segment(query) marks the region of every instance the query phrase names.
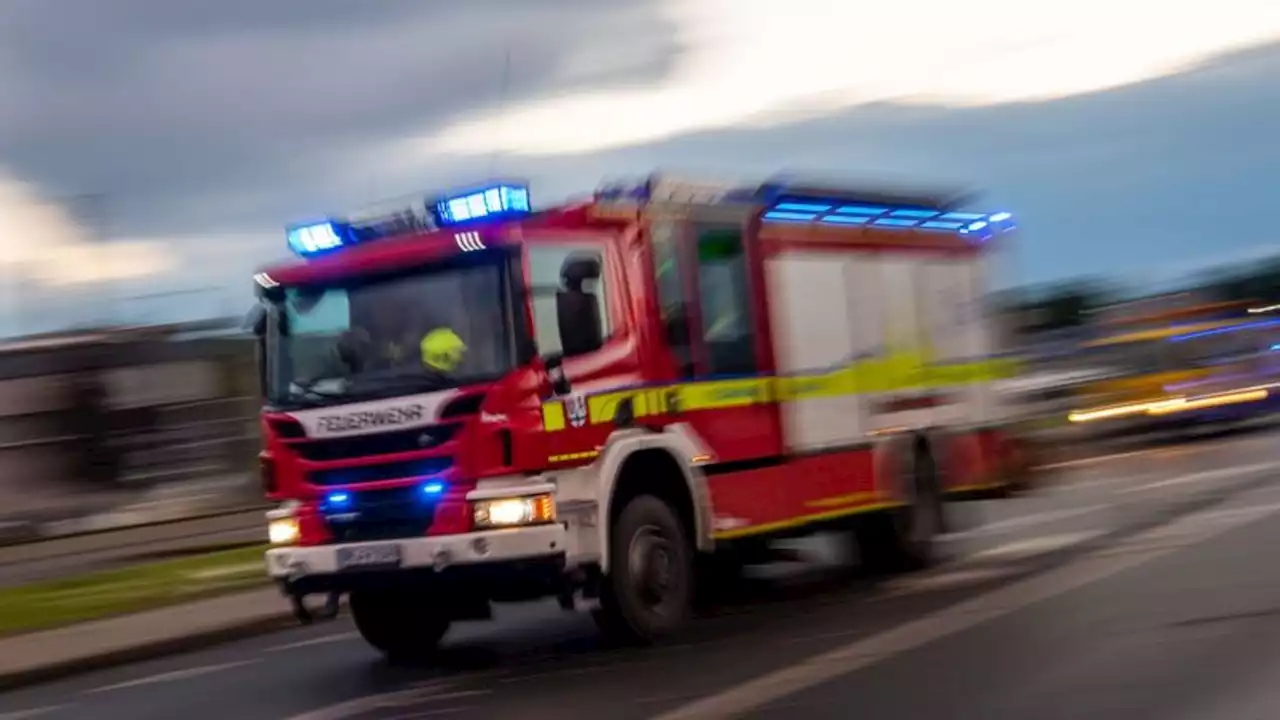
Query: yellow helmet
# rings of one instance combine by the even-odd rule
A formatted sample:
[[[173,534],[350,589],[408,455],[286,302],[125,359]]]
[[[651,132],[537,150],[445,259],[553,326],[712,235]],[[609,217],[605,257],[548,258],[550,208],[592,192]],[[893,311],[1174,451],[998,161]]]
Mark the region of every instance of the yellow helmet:
[[[462,361],[467,348],[465,344],[459,336],[449,328],[437,328],[427,333],[420,342],[421,360],[424,365],[440,371],[449,372],[455,370]]]

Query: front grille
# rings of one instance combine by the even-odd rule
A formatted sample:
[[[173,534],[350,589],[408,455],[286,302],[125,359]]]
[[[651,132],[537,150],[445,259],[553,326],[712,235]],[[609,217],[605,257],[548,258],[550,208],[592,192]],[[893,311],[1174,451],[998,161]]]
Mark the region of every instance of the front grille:
[[[323,486],[356,485],[372,482],[432,477],[445,472],[452,464],[452,459],[448,457],[429,458],[313,471],[309,474],[309,481],[314,485]]]
[[[381,490],[352,492],[349,506],[337,512],[325,512],[325,524],[336,542],[359,542],[418,537],[424,535],[431,525],[435,509],[436,498],[423,493],[420,486],[413,486]]]
[[[290,448],[306,460],[324,462],[417,451],[439,446],[453,438],[459,427],[456,423],[437,426],[351,437],[290,443]]]

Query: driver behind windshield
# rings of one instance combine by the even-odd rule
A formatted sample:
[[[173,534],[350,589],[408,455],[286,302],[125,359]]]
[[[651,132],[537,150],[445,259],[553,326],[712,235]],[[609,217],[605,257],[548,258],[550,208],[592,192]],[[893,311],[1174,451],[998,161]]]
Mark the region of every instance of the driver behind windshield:
[[[412,318],[409,312],[373,313],[364,323],[354,322],[352,328],[343,334],[336,347],[339,359],[349,375],[374,370],[406,369],[418,365],[440,372],[454,372],[461,363],[467,349],[465,343],[450,327],[429,322],[422,314]]]

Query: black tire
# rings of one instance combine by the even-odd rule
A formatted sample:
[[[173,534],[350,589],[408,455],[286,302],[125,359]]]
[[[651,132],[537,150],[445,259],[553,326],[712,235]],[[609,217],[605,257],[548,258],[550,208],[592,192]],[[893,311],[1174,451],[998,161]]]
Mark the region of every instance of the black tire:
[[[349,603],[355,626],[367,643],[382,653],[392,663],[415,663],[424,661],[434,656],[451,623],[450,616],[431,602],[431,598],[421,593],[410,591],[358,591],[351,594]]]
[[[610,640],[631,644],[648,644],[676,633],[685,625],[691,613],[694,590],[694,553],[687,530],[677,514],[667,503],[656,497],[647,495],[634,498],[627,503],[611,528],[609,545],[610,569],[601,587],[601,607],[593,614],[597,624]]]
[[[907,504],[902,507],[862,518],[855,527],[855,537],[864,567],[877,573],[897,573],[921,569],[931,564],[935,558],[936,538],[943,526],[944,512],[935,463],[930,452],[922,450],[915,454],[910,482],[905,484],[910,494]]]

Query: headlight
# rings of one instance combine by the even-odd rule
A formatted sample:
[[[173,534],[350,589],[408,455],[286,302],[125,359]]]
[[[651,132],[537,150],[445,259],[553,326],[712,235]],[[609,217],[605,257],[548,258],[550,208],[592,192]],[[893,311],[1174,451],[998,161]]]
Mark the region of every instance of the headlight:
[[[494,528],[547,523],[555,521],[555,510],[554,501],[550,493],[523,497],[483,500],[475,502],[474,519],[476,528]]]
[[[292,517],[271,519],[268,525],[269,542],[274,545],[288,545],[295,544],[300,536],[300,529],[297,519]]]

